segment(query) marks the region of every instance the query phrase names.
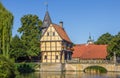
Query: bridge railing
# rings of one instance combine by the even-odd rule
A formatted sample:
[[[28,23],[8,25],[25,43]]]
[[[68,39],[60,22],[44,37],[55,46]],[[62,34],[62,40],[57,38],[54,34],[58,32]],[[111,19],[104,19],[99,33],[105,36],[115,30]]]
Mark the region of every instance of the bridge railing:
[[[88,64],[112,64],[116,62],[109,60],[68,60],[65,62],[70,63],[75,63]]]

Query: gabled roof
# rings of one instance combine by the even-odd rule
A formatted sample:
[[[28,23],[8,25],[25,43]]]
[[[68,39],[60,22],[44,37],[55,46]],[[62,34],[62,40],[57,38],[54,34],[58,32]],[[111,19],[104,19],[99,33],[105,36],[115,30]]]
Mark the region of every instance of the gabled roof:
[[[80,45],[76,45],[75,44],[73,53],[72,57],[74,58],[87,59],[106,59],[107,53],[107,45],[102,45],[88,44],[78,44]]]
[[[47,10],[43,21],[42,27],[44,28],[49,26],[52,22],[48,12]]]
[[[55,29],[62,39],[71,43],[72,43],[70,39],[64,29],[64,28],[61,27],[61,26],[54,24],[51,25],[55,28]]]

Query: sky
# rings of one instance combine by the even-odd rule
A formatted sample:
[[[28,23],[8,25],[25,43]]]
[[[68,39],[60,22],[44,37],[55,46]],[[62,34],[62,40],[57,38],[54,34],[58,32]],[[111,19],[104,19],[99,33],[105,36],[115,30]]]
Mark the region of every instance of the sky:
[[[46,10],[46,6],[45,4],[47,1],[48,5],[48,10],[53,23],[59,24],[60,21],[63,21],[63,24],[64,28],[66,31],[72,42],[76,44],[81,44],[86,43],[89,37],[90,34],[91,36],[94,40],[95,41],[103,34],[107,32],[108,32],[113,35],[118,34],[116,33],[120,32],[120,0],[0,0],[6,9],[10,11],[14,16],[14,22],[12,34],[13,34],[14,37],[17,33],[18,36],[19,34],[17,31],[17,29],[21,27],[21,23],[20,19],[25,15],[30,14],[36,15],[43,21],[45,14]]]

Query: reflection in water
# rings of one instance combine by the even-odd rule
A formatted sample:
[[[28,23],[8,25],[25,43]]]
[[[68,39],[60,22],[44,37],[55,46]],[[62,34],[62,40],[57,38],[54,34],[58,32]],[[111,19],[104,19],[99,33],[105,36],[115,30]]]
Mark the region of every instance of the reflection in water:
[[[77,72],[62,72],[64,73],[60,72],[37,72],[33,73],[24,75],[22,75],[18,78],[120,78],[120,72],[118,73],[119,72],[116,73],[110,72],[106,74],[89,74],[91,73],[87,74],[89,73]]]

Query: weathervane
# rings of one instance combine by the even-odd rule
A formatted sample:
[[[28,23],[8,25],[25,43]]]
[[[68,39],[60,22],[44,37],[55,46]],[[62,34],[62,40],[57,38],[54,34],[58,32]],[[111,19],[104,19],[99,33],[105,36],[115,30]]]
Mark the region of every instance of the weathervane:
[[[89,31],[89,38],[91,41],[91,33]]]
[[[45,2],[46,9],[48,12],[48,2]]]

